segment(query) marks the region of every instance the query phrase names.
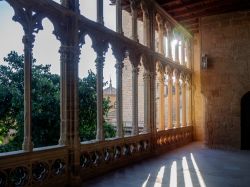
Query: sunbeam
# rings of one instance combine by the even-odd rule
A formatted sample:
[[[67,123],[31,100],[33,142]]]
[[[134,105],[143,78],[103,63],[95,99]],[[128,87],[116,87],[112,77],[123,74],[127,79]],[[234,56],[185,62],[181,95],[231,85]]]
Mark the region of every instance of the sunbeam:
[[[172,164],[171,168],[170,181],[169,187],[177,187],[177,165],[175,160]]]
[[[165,168],[165,166],[162,166],[159,171],[157,175],[156,181],[154,185],[154,187],[158,187],[162,186],[162,182],[164,174]]]
[[[201,187],[206,187],[206,185],[202,176],[200,172],[196,162],[194,158],[192,153],[190,153],[191,158],[192,162],[193,165],[197,176]]]
[[[184,177],[185,185],[187,187],[193,187],[193,186],[190,173],[189,170],[189,168],[187,162],[186,157],[183,157],[182,160],[183,173]]]
[[[149,179],[150,177],[150,173],[147,178],[142,185],[142,187],[146,187]]]

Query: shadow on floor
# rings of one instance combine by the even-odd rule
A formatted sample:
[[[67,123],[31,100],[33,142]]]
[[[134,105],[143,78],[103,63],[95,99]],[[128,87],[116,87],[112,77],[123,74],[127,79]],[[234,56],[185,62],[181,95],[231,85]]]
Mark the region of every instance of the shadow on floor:
[[[214,150],[206,148],[200,142],[196,142],[154,158],[144,161],[138,162],[138,163],[109,173],[103,176],[98,177],[83,183],[82,187],[185,187],[226,187],[230,186],[245,187],[249,187],[250,181],[250,151],[235,151],[237,152],[218,150]]]

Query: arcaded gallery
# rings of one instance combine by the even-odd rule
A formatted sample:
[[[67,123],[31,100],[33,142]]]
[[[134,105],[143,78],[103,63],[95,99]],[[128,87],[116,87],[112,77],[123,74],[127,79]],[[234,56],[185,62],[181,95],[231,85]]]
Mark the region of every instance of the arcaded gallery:
[[[131,187],[203,187],[250,186],[250,0],[0,0],[0,187],[42,186]]]

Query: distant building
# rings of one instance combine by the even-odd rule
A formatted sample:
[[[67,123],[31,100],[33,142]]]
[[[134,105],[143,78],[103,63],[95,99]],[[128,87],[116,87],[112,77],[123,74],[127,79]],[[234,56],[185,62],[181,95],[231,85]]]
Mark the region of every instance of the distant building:
[[[112,85],[112,81],[110,78],[109,86],[103,90],[103,97],[105,98],[109,98],[111,107],[112,107],[109,112],[107,118],[106,116],[106,121],[115,126],[116,126],[116,87],[115,89]]]

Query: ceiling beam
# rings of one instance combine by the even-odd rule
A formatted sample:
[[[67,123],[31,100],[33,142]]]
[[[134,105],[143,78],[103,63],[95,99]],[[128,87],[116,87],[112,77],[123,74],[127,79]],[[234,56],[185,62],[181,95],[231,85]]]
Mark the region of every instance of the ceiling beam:
[[[161,5],[166,11],[171,10],[179,9],[185,7],[196,4],[199,4],[205,1],[203,0],[191,0],[186,3],[183,3],[183,2],[180,4],[173,6],[171,6],[167,5],[167,3],[163,5]]]
[[[173,17],[179,22],[184,21],[189,19],[193,19],[201,17],[213,15],[229,12],[241,10],[245,10],[250,8],[249,5],[247,6],[243,4],[239,4],[235,5],[229,5],[221,7],[221,6],[216,7],[216,8],[204,10],[195,14],[185,15]]]
[[[159,3],[161,7],[168,6],[171,4],[181,3],[181,1],[179,0],[168,0],[166,3],[166,0],[163,0],[159,2],[158,0],[158,4]]]
[[[198,23],[199,21],[199,19],[198,18],[194,18],[192,19],[181,21],[180,20],[180,24],[184,24],[182,25],[189,24]]]

